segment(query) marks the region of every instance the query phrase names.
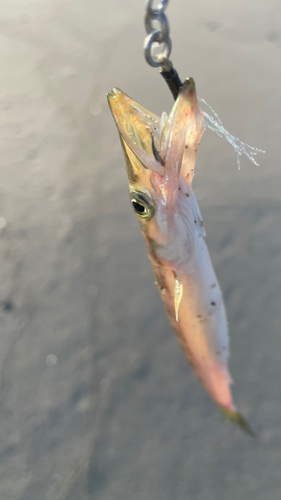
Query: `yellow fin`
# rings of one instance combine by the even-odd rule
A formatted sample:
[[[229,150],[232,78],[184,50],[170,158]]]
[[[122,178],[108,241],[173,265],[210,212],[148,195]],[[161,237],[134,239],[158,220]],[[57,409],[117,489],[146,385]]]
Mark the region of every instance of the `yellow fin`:
[[[245,432],[253,437],[257,437],[247,421],[246,420],[239,412],[234,411],[221,407],[223,413],[227,419],[238,424],[241,429]]]
[[[181,282],[179,280],[177,276],[175,276],[174,291],[174,303],[176,320],[178,323],[178,318],[179,306],[182,298],[183,292],[183,286]]]

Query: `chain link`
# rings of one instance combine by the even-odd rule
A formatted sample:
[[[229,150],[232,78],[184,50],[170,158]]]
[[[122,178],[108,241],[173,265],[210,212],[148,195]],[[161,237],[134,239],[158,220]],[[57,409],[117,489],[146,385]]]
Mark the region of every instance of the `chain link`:
[[[144,47],[145,57],[148,64],[154,67],[159,67],[168,64],[171,51],[171,41],[169,35],[169,26],[165,11],[169,0],[161,0],[154,8],[153,6],[154,0],[147,0],[146,5],[145,27],[147,34],[144,43]],[[153,51],[162,45],[162,50],[157,55],[153,55]],[[157,28],[154,28],[156,24]]]

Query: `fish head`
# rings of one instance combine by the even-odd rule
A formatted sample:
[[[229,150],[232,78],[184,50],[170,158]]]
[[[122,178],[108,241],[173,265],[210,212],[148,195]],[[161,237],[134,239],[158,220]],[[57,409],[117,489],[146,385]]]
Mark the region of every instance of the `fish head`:
[[[153,243],[155,248],[165,246],[174,238],[176,225],[175,220],[180,209],[179,205],[180,187],[183,179],[187,180],[186,169],[187,163],[189,170],[191,164],[189,156],[194,150],[193,144],[197,147],[204,130],[204,121],[197,100],[194,81],[191,77],[183,84],[178,97],[168,117],[164,112],[160,118],[149,111],[118,89],[113,89],[108,95],[109,106],[118,129],[125,160],[129,184],[130,199],[132,207],[137,216],[146,240]],[[189,137],[192,147],[187,149],[186,138]],[[190,185],[192,180],[190,175]]]

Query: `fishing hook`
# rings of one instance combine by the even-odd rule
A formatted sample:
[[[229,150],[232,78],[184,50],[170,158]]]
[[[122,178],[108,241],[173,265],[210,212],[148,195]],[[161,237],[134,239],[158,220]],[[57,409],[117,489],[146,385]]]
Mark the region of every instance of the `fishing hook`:
[[[173,67],[172,63],[169,58],[170,56],[172,45],[169,33],[169,24],[165,12],[169,0],[162,0],[153,8],[153,0],[147,0],[146,4],[145,27],[147,34],[144,43],[144,48],[145,58],[148,64],[153,67],[160,67],[160,73],[166,82],[175,100],[178,96],[182,83],[177,72]],[[158,49],[158,54],[154,56],[155,49]]]

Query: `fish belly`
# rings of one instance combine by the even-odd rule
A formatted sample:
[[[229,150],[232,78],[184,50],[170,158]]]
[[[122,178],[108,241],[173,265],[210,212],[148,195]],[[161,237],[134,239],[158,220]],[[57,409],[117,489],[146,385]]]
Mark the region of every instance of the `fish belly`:
[[[170,262],[157,262],[151,259],[152,265],[160,291],[161,296],[168,314],[169,319],[182,348],[190,363],[196,375],[212,398],[224,409],[232,411],[236,410],[232,397],[230,386],[232,380],[227,366],[228,354],[228,331],[226,315],[221,291],[212,265],[207,247],[203,238],[197,238],[193,254],[179,267]],[[178,313],[178,321],[176,318],[174,302],[175,274],[180,277],[183,287],[183,291]]]

